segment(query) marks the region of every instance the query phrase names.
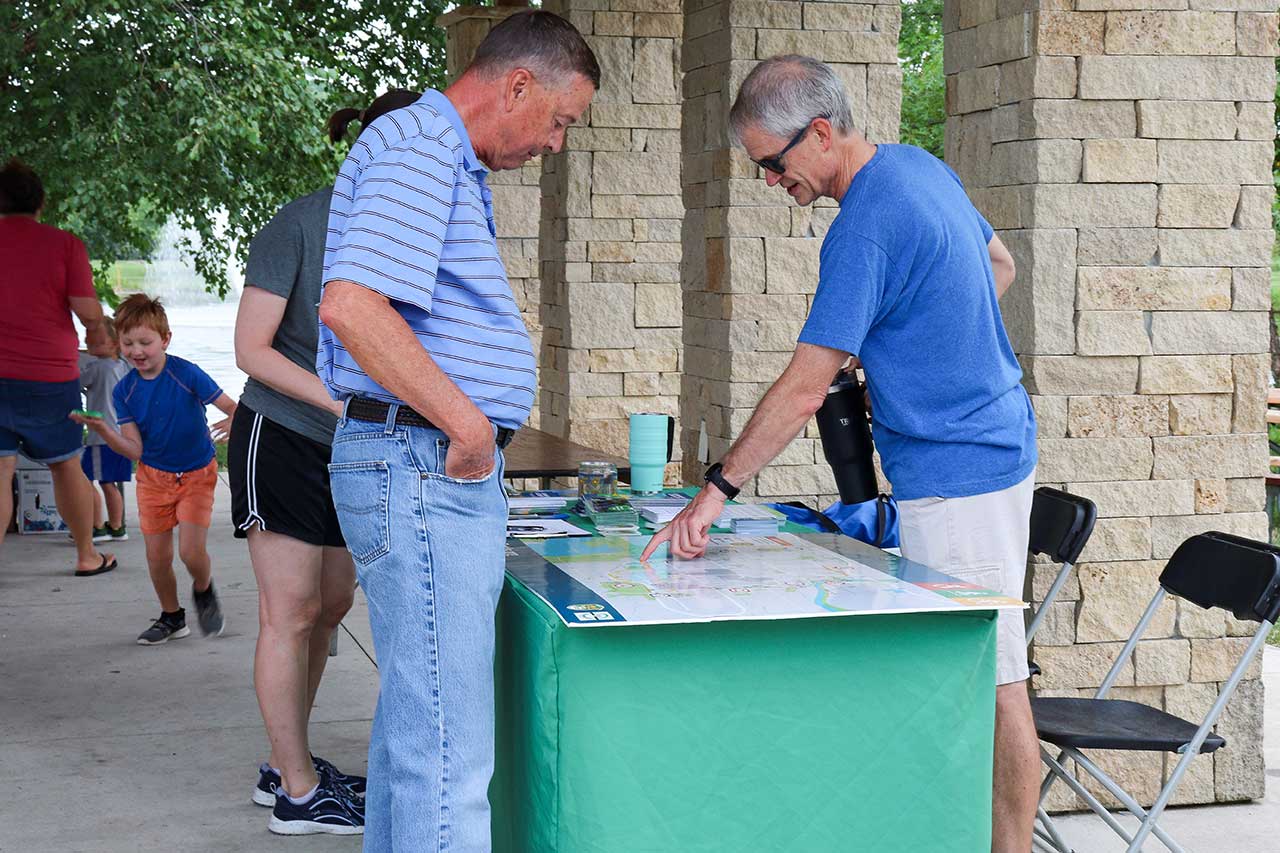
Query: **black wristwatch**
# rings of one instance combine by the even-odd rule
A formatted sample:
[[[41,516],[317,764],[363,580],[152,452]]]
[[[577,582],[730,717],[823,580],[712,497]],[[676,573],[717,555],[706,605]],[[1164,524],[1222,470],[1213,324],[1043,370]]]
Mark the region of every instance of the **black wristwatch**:
[[[718,462],[708,468],[704,476],[704,481],[713,484],[718,490],[722,492],[727,499],[733,499],[739,494],[740,489],[734,486],[725,479],[722,473],[723,467],[722,463]]]

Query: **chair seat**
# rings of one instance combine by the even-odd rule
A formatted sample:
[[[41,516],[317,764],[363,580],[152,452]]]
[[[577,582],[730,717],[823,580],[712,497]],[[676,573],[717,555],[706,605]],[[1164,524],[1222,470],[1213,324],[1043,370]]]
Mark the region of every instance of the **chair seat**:
[[[1177,752],[1179,748],[1191,741],[1198,728],[1195,724],[1147,705],[1125,700],[1061,698],[1032,698],[1032,708],[1038,735],[1041,740],[1063,747]],[[1225,739],[1211,732],[1200,749],[1201,753],[1213,752],[1226,744]]]

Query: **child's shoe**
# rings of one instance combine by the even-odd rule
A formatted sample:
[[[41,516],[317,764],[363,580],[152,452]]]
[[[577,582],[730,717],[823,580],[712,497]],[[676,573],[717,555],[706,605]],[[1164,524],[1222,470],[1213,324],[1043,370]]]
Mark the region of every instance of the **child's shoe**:
[[[323,777],[309,799],[302,803],[296,803],[287,796],[283,788],[278,789],[268,827],[271,832],[284,835],[301,835],[321,833],[344,835],[364,834],[364,805],[346,789],[334,785]]]
[[[108,524],[105,529],[110,541],[127,541],[129,537],[124,523],[118,528],[113,528]],[[95,542],[98,541],[97,536],[95,530]]]
[[[193,589],[193,596],[198,618],[198,623],[202,632],[206,637],[210,636],[217,637],[223,633],[225,623],[220,604],[213,585],[212,580],[207,589],[203,592]]]
[[[137,644],[150,645],[162,644],[172,639],[179,639],[189,636],[190,631],[185,622],[185,611],[181,608],[175,613],[168,613],[162,612],[161,616],[146,630],[137,639]]]
[[[92,542],[97,543],[108,541],[112,538],[109,527],[93,527]],[[70,532],[67,535],[68,540],[74,541],[74,537]]]

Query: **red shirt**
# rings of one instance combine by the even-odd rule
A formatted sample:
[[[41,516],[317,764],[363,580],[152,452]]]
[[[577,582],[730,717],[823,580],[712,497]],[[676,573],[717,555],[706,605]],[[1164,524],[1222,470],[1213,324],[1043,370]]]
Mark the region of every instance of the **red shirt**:
[[[78,380],[78,337],[73,323],[69,297],[95,297],[87,252],[83,243],[71,233],[38,222],[31,216],[10,215],[0,217],[0,378],[50,382],[64,382]]]

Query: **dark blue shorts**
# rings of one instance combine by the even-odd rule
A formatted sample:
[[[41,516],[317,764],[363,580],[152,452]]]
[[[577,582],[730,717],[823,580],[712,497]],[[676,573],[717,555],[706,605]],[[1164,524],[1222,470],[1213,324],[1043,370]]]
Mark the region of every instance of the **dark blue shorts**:
[[[21,453],[33,461],[48,464],[61,462],[80,454],[83,428],[67,417],[71,412],[82,407],[79,380],[56,383],[0,378],[0,457]]]
[[[132,461],[105,445],[85,446],[81,459],[81,466],[90,481],[108,483],[120,483],[129,482],[132,478]]]

